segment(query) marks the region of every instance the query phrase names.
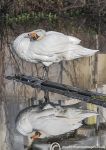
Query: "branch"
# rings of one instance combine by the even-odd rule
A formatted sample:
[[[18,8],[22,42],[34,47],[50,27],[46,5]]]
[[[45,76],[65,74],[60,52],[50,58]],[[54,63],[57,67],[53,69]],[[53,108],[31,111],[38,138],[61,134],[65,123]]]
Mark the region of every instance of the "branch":
[[[6,79],[11,80],[17,80],[15,81],[20,82],[27,85],[31,86],[33,88],[39,88],[44,91],[47,91],[60,94],[62,95],[76,99],[78,99],[84,101],[88,103],[90,103],[101,106],[106,108],[106,95],[102,94],[103,93],[98,93],[82,89],[79,88],[66,85],[57,83],[56,82],[46,81],[37,77],[28,76],[22,75],[16,75],[14,76],[6,76]]]

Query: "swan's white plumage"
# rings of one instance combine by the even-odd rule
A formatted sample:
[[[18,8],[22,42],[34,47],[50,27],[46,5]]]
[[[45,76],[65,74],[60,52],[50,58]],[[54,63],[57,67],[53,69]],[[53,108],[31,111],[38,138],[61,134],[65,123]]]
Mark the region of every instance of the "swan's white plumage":
[[[37,40],[31,40],[28,38],[26,38],[28,34],[29,33],[24,33],[18,36],[13,43],[13,47],[18,56],[27,61],[35,63],[41,62],[45,65],[48,66],[52,64],[53,63],[58,62],[62,60],[70,60],[86,56],[91,56],[95,54],[98,50],[92,50],[82,47],[84,46],[78,45],[80,44],[80,40],[79,39],[72,36],[68,36],[62,33],[51,31],[46,32],[45,30],[39,29],[32,32],[35,32],[41,37]]]
[[[38,107],[36,108],[29,108],[24,111],[21,112],[17,118],[16,125],[17,130],[22,134],[28,136],[28,134],[33,132],[33,130],[36,130],[42,133],[41,137],[39,138],[50,137],[63,134],[74,130],[78,128],[82,125],[81,121],[86,118],[92,116],[97,115],[96,113],[87,111],[88,110],[84,110],[73,108],[65,108],[59,107],[61,108],[56,107],[56,108],[52,106],[45,106],[44,109],[40,110],[39,111]]]

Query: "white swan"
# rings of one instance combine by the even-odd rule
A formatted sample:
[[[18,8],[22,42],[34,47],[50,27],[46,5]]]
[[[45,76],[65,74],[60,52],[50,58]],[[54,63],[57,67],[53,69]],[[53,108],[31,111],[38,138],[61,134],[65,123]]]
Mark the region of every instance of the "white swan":
[[[65,35],[65,34],[53,31],[50,31],[46,32],[45,30],[39,29],[28,33],[24,33],[20,35],[14,40],[13,44],[13,48],[19,57],[27,61],[34,63],[38,63],[40,62],[47,66],[51,65],[52,63],[59,62],[63,60],[70,60],[78,58],[87,56],[91,56],[95,54],[98,50],[93,50],[85,48],[82,46],[78,44],[80,44],[80,40],[79,39],[72,36]]]
[[[22,135],[30,137],[31,142],[37,138],[40,138],[51,137],[63,134],[74,130],[78,128],[82,125],[82,123],[81,121],[86,118],[89,117],[96,115],[98,114],[87,110],[83,110],[74,108],[56,107],[50,105],[46,105],[42,110],[38,108],[40,107],[39,106],[35,107],[31,107],[24,110],[19,114],[16,120],[16,128]]]

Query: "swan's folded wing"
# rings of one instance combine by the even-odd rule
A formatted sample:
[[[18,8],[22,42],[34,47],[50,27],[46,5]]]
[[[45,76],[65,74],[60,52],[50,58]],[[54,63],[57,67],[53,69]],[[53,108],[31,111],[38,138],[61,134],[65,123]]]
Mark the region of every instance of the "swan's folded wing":
[[[74,49],[76,49],[75,45],[78,46],[75,44],[79,44],[80,40],[74,37],[65,35],[62,33],[52,31],[48,31],[50,32],[47,32],[45,37],[41,40],[36,41],[32,41],[30,42],[29,51],[31,52],[33,49],[33,53],[37,54],[38,55],[54,56],[52,55],[56,54],[60,54],[68,51],[71,50],[71,46],[70,48],[71,44],[72,44],[72,48],[73,50],[73,46],[74,44]],[[70,43],[70,46],[69,45]]]
[[[80,44],[81,40],[77,38],[72,36],[68,36],[69,40],[72,44]]]
[[[59,57],[64,55],[65,59],[68,60],[86,56],[90,56],[94,55],[97,51],[98,50],[92,50],[85,48],[84,47],[77,44],[74,44],[69,41],[69,37],[64,35],[61,36],[61,34],[57,34],[56,36],[55,34],[51,36],[51,35],[46,36],[44,39],[38,41],[30,42],[29,49],[29,55],[31,52],[33,56],[39,55],[40,57],[43,56],[51,57],[56,56],[58,55]]]
[[[63,34],[55,34],[51,35],[52,34],[48,35],[41,40],[35,41],[31,41],[29,47],[29,51],[34,53],[38,55],[40,55],[53,56],[55,54],[64,53],[62,52],[68,51],[66,47],[69,42],[69,41],[68,37]]]
[[[55,35],[64,36],[65,35],[66,39],[68,37],[69,42],[71,42],[73,44],[78,44],[82,41],[81,40],[73,36],[69,36],[62,33],[54,31],[50,31],[46,32],[46,35]]]

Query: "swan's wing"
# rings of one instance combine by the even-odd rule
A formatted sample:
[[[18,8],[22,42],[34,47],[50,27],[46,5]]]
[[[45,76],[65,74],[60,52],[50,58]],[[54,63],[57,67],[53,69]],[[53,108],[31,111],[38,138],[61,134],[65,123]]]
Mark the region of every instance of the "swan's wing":
[[[73,36],[68,36],[69,40],[72,44],[80,44],[81,40]]]
[[[79,58],[79,57],[90,56],[94,55],[98,50],[92,50],[82,47],[84,46],[73,44],[70,42],[69,43],[68,37],[64,35],[62,36],[61,37],[58,33],[58,35],[47,36],[43,39],[38,41],[30,42],[29,49],[28,48],[29,54],[30,56],[30,53],[32,58],[32,56],[36,58],[37,56],[40,59],[42,59],[42,56],[46,56],[44,60],[46,61],[50,61],[53,57],[57,56],[61,59],[64,60],[62,59],[69,60]],[[54,58],[55,61],[56,61],[56,58]]]
[[[65,51],[67,51],[67,49],[65,49],[66,46],[68,42],[69,42],[68,37],[64,36],[66,35],[60,34],[55,34],[51,35],[51,34],[46,36],[41,40],[35,41],[31,41],[29,47],[29,51],[31,52],[32,50],[33,54],[35,51],[35,54],[40,55],[52,56],[52,55],[64,52]]]
[[[30,54],[31,53],[36,54],[42,56],[40,55],[52,56],[56,54],[60,54],[64,52],[66,52],[72,50],[78,49],[76,43],[78,44],[78,42],[79,40],[71,36],[68,36],[61,33],[50,31],[51,32],[47,32],[46,36],[41,40],[35,41],[31,41],[29,47]]]
[[[67,36],[69,41],[73,44],[80,44],[81,40],[73,36],[64,35]],[[59,32],[53,31],[49,31],[45,33],[47,34],[45,35],[49,35],[51,34],[54,35],[52,34],[63,36],[64,34]]]

